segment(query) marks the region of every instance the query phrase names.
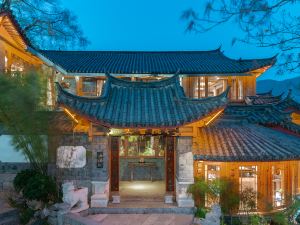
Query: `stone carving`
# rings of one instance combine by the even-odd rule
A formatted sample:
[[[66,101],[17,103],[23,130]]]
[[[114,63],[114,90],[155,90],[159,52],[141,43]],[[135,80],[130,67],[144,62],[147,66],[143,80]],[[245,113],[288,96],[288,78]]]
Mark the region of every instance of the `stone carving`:
[[[92,190],[93,194],[91,197],[91,207],[107,207],[109,199],[109,180],[107,181],[92,181]]]
[[[57,161],[56,163],[59,168],[83,168],[86,164],[86,151],[85,147],[81,146],[60,146],[57,150]]]
[[[70,211],[76,213],[76,212],[80,212],[89,208],[88,201],[88,188],[84,187],[83,188],[75,189],[73,182],[67,182],[62,185],[63,193],[63,202],[69,204],[70,206]]]

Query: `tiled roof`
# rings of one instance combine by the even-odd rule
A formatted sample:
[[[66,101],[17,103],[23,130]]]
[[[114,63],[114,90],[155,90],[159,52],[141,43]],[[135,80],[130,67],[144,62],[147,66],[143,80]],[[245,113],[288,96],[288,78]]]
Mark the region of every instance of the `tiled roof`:
[[[280,124],[287,121],[290,121],[290,113],[288,112],[284,112],[277,108],[273,105],[235,105],[231,104],[225,109],[223,117],[228,119],[236,119],[238,118],[243,119],[250,123],[261,124]]]
[[[62,89],[60,85],[58,87],[58,104],[70,109],[81,115],[85,116],[92,121],[108,127],[123,128],[132,128],[136,127],[143,128],[159,128],[163,127],[168,128],[181,126],[188,123],[196,121],[206,116],[210,113],[216,110],[224,107],[227,103],[227,97],[228,89],[221,95],[204,99],[190,99],[185,96],[183,89],[180,85],[178,75],[163,80],[150,82],[133,82],[123,80],[107,75],[107,79],[104,86],[101,97],[92,98],[75,96]]]
[[[40,50],[37,54],[58,66],[68,73],[103,73],[126,74],[175,74],[178,70],[182,74],[217,74],[244,73],[264,67],[274,65],[276,57],[261,59],[236,60],[226,57],[218,48],[217,50],[207,51],[160,51],[162,52],[148,51],[60,51]]]
[[[249,124],[237,124],[222,123],[203,128],[200,129],[200,145],[194,153],[194,158],[197,160],[222,161],[276,161],[300,159],[300,138],[277,131],[272,129],[257,125]]]
[[[257,94],[254,96],[246,96],[245,101],[248,105],[255,105],[272,104],[277,103],[281,101],[284,93],[281,94],[277,96],[273,96],[271,91],[268,92],[259,94]]]
[[[12,24],[13,22],[14,27],[13,29],[9,29],[10,34],[13,36],[15,36],[16,35],[14,31],[16,31],[21,37],[24,42],[27,46],[33,47],[32,43],[31,42],[28,38],[27,36],[21,27],[21,26],[13,14],[11,10],[4,8],[0,5],[0,17],[3,16],[4,16],[8,17],[11,22]],[[5,23],[2,25],[6,25]]]
[[[300,103],[296,101],[292,98],[292,93],[290,89],[289,92],[287,96],[281,101],[276,104],[275,106],[279,109],[285,111],[295,111],[300,112]]]

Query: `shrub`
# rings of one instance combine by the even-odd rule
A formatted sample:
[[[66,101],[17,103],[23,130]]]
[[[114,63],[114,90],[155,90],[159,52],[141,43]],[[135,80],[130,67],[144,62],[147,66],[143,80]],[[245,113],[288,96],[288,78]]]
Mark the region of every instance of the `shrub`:
[[[16,191],[19,192],[23,191],[24,187],[28,184],[29,179],[35,176],[38,172],[34,170],[31,170],[27,169],[19,172],[14,179],[13,184]]]
[[[41,201],[44,203],[54,202],[58,200],[58,193],[55,181],[49,176],[41,174],[36,174],[35,176],[31,177],[28,181],[27,185],[24,187],[23,192],[23,197],[29,200],[34,200]]]
[[[59,200],[57,187],[55,182],[53,178],[47,175],[45,175],[41,173],[34,170],[24,170],[20,172],[19,172],[15,178],[14,181],[14,186],[17,192],[22,192],[23,197],[28,200],[35,200],[43,202],[44,204],[48,204],[48,203],[57,201]]]
[[[200,208],[202,207],[198,208],[197,209],[195,213],[195,217],[200,218],[205,218],[207,211],[205,208]]]

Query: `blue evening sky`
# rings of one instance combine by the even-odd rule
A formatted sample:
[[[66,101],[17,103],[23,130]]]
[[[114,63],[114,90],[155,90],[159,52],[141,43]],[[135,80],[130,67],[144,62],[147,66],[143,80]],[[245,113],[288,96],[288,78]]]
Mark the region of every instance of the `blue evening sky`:
[[[182,12],[187,9],[192,8],[197,10],[202,13],[203,11],[203,0],[108,0],[62,0],[64,5],[75,13],[85,34],[91,42],[87,49],[92,50],[148,50],[152,51],[175,50],[209,50],[218,48],[221,45],[225,55],[234,58],[254,58],[271,57],[277,53],[275,49],[258,48],[254,46],[238,43],[232,46],[231,42],[233,37],[238,35],[242,35],[236,24],[229,24],[223,25],[207,33],[203,34],[185,33],[186,22],[180,19]],[[276,75],[273,68],[261,76],[260,79],[276,79],[278,80],[290,78],[296,76],[295,74]]]

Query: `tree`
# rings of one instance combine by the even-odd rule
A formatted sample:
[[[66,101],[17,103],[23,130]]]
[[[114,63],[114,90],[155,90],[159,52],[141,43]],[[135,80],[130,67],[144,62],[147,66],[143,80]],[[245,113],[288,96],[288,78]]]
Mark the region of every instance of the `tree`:
[[[67,9],[62,8],[60,0],[1,0],[2,2],[2,8],[5,10],[10,10],[13,12],[26,35],[36,48],[49,49],[58,49],[79,48],[86,47],[89,43],[78,24],[76,16]]]
[[[297,73],[300,72],[300,19],[299,14],[300,4],[300,0],[250,0],[246,1],[242,0],[207,0],[205,9],[202,15],[192,9],[184,11],[182,18],[188,21],[187,30],[198,32],[206,32],[223,24],[232,22],[236,23],[243,32],[245,36],[243,37],[234,37],[232,42],[233,44],[237,41],[243,42],[256,45],[260,47],[272,47],[278,49],[280,53],[277,65],[279,74],[286,70]]]
[[[47,113],[46,102],[46,78],[42,74],[35,72],[30,72],[25,74],[0,74],[0,121],[6,132],[12,136],[12,143],[17,150],[22,152],[23,154],[28,160],[33,168],[41,173],[46,174],[47,170],[48,154],[47,142],[48,126],[51,114]]]

